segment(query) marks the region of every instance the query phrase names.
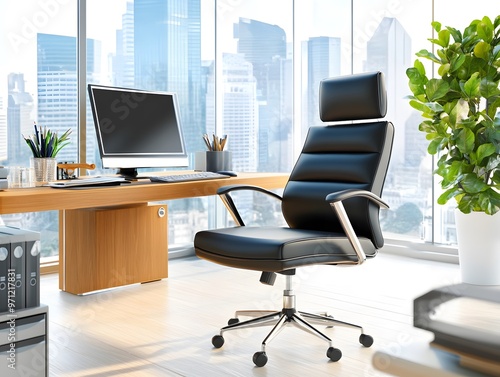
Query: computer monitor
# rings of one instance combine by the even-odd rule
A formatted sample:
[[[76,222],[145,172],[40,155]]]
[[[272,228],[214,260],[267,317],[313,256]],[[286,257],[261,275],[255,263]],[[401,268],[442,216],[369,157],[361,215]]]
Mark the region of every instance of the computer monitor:
[[[103,168],[113,168],[118,169],[118,174],[130,178],[137,178],[137,168],[155,168],[188,167],[188,160],[182,130],[177,97],[176,93],[151,91],[89,84],[88,91],[96,132],[100,155]]]

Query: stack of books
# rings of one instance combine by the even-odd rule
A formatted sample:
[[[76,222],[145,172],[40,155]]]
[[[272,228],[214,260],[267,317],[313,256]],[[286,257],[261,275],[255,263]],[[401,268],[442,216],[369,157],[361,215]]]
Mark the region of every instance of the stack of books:
[[[489,376],[500,376],[500,286],[483,286],[464,284],[456,284],[435,289],[414,300],[414,326],[434,333],[434,339],[430,345],[459,357],[460,366],[481,372]]]
[[[7,179],[9,171],[8,168],[1,166],[0,167],[0,190],[2,190],[8,188],[8,179]]]

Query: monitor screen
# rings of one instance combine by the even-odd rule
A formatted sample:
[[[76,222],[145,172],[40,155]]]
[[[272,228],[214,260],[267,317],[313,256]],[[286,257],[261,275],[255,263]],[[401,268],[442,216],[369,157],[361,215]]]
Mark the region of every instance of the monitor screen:
[[[97,137],[100,155],[103,167],[120,169],[119,174],[133,177],[137,175],[137,168],[174,167],[188,167],[188,160],[183,137],[176,93],[168,92],[158,92],[88,84],[88,91]]]

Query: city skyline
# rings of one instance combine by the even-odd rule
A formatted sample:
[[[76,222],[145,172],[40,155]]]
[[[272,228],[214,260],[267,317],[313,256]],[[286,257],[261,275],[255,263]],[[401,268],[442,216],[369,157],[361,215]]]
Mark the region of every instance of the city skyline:
[[[137,1],[122,12],[120,28],[115,29],[116,40],[115,55],[101,49],[100,41],[88,43],[88,57],[90,61],[87,80],[103,84],[128,85],[153,90],[175,91],[179,93],[186,141],[190,154],[203,149],[201,134],[213,131],[218,118],[223,122],[219,126],[229,134],[229,147],[233,152],[235,170],[289,171],[293,163],[293,67],[286,27],[241,17],[232,26],[236,50],[222,53],[220,72],[212,62],[204,61],[201,56],[201,16],[198,11],[199,0],[166,4],[159,0],[148,2]],[[382,19],[366,42],[366,59],[360,62],[365,69],[385,70],[390,97],[389,104],[390,113],[389,118],[396,126],[397,142],[385,197],[396,209],[407,201],[417,203],[417,210],[425,213],[428,202],[419,203],[412,195],[431,188],[419,186],[424,181],[414,174],[406,179],[409,163],[406,159],[406,129],[411,130],[416,127],[408,115],[395,110],[402,107],[402,85],[395,85],[405,79],[404,69],[411,61],[411,43],[407,33],[397,19],[387,17]],[[320,123],[317,117],[317,86],[322,76],[333,76],[342,74],[343,39],[337,36],[311,36],[300,43],[309,46],[299,51],[304,63],[302,85],[305,94],[302,98],[302,111],[306,118],[305,127]],[[63,73],[49,64],[36,74],[41,81],[36,95],[37,111],[42,111],[47,90],[66,88],[59,97],[49,93],[50,98],[76,97],[76,66],[72,66]],[[93,163],[99,160],[95,146],[92,120],[87,110],[87,159]],[[76,103],[70,103],[72,115],[62,122],[61,113],[46,117],[54,127],[61,127],[76,116]],[[109,66],[98,67],[102,56],[106,56],[110,66],[118,70],[109,72]],[[74,42],[74,37],[50,35],[54,39]],[[64,59],[73,59],[74,52],[67,46]],[[44,64],[51,63],[45,55],[36,59]],[[423,157],[415,153],[412,167]],[[57,43],[46,42],[45,45],[57,48]],[[76,150],[67,149],[69,153],[76,157]]]

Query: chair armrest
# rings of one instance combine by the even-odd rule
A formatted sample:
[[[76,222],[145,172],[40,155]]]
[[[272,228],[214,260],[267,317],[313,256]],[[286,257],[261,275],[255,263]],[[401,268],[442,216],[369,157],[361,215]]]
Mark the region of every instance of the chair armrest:
[[[216,191],[218,195],[226,194],[232,191],[251,190],[260,192],[274,197],[279,200],[282,200],[281,196],[271,191],[258,186],[250,185],[230,185],[221,187]]]
[[[369,191],[363,190],[352,189],[350,190],[344,190],[334,193],[328,194],[325,200],[331,203],[338,201],[342,201],[353,197],[357,197],[361,196],[369,199],[375,203],[381,208],[387,209],[389,208],[388,204],[384,202],[381,198]]]
[[[238,210],[230,194],[231,192],[236,191],[243,191],[245,190],[256,191],[270,196],[281,201],[283,197],[273,192],[258,186],[250,185],[229,185],[227,186],[223,186],[218,189],[217,193],[231,215],[236,224],[240,226],[245,226],[244,222],[240,215]]]
[[[347,237],[353,248],[359,260],[354,264],[362,264],[366,259],[366,255],[349,219],[342,202],[344,200],[355,197],[364,197],[370,200],[376,204],[381,208],[390,208],[381,198],[369,191],[352,189],[353,190],[345,190],[334,193],[328,194],[325,199],[332,207],[336,213],[345,232]]]

